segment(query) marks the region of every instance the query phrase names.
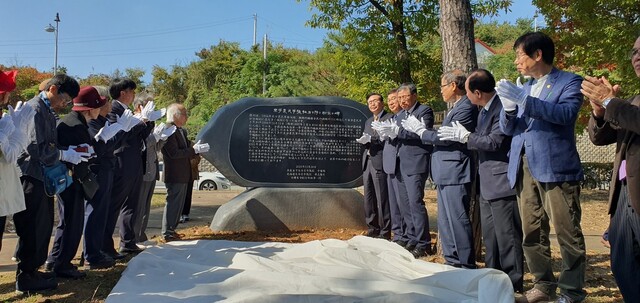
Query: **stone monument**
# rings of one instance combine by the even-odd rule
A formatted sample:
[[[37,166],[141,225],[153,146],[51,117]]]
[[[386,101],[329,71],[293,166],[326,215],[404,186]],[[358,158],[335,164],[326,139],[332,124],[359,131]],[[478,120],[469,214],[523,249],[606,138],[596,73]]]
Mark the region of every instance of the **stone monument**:
[[[309,228],[364,228],[363,196],[352,188],[362,186],[362,155],[365,148],[354,140],[362,135],[365,121],[371,114],[365,105],[341,97],[294,97],[269,99],[257,98],[245,98],[225,106],[218,110],[197,136],[197,140],[209,143],[211,150],[203,154],[220,172],[237,185],[247,187],[246,191],[220,207],[214,217],[210,227],[215,231],[242,231],[259,230],[282,231]]]

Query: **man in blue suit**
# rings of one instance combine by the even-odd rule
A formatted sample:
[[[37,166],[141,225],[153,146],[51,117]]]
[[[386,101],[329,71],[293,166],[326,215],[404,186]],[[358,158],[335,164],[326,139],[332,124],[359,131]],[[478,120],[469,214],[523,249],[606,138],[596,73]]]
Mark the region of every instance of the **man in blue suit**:
[[[452,141],[440,141],[435,130],[423,127],[419,120],[413,118],[409,118],[402,122],[404,128],[418,134],[424,144],[435,145],[431,159],[431,176],[437,187],[438,219],[438,228],[445,260],[448,265],[465,268],[476,268],[473,235],[473,231],[469,217],[469,211],[471,199],[471,186],[473,179],[473,161],[472,152],[468,150],[464,144]],[[454,105],[442,122],[442,126],[451,126],[456,120],[465,128],[471,130],[475,129],[478,112],[477,107],[466,97],[465,86],[466,76],[461,70],[454,70],[444,74],[441,78],[441,93],[444,101]]]
[[[526,302],[548,301],[555,296],[556,288],[560,288],[559,302],[582,302],[587,294],[583,289],[585,280],[585,243],[580,224],[581,212],[579,197],[580,193],[580,182],[584,177],[575,141],[574,128],[583,97],[580,91],[582,78],[574,74],[561,71],[553,67],[554,43],[547,35],[537,32],[524,34],[513,43],[516,54],[515,64],[522,75],[533,77],[521,88],[506,80],[499,81],[496,90],[503,105],[500,120],[501,130],[507,135],[513,135],[509,159],[508,178],[511,186],[516,189],[523,227],[523,250],[530,271],[534,277],[534,288],[525,293]],[[557,281],[553,273],[549,237],[549,220],[554,225],[562,257],[562,270]]]
[[[398,138],[392,139],[388,138],[384,140],[383,157],[383,169],[387,176],[387,185],[389,197],[389,205],[391,221],[391,230],[393,234],[392,242],[406,248],[414,232],[412,223],[407,194],[404,185],[401,186],[402,180],[398,158]],[[393,114],[388,118],[395,124],[397,114],[402,110],[397,99],[397,88],[389,92],[387,100],[389,108]]]
[[[372,129],[371,123],[375,121],[382,121],[386,120],[391,116],[384,109],[384,103],[382,95],[375,93],[367,95],[367,102],[369,109],[373,115],[366,121],[363,136],[355,141],[365,146],[362,163],[363,170],[365,219],[368,229],[367,236],[377,238],[381,238],[389,240],[391,236],[391,225],[389,207],[389,197],[388,193],[386,175],[383,170],[382,163],[384,143],[376,131]]]
[[[499,121],[502,105],[494,89],[496,84],[495,80],[492,74],[486,70],[480,68],[469,75],[465,84],[467,97],[474,104],[482,107],[479,114],[477,126],[474,132],[469,132],[461,123],[456,123],[452,126],[443,126],[437,131],[442,140],[448,140],[466,143],[468,149],[477,152],[479,166],[480,202],[480,209],[482,233],[486,249],[485,262],[487,267],[501,270],[509,275],[514,288],[518,293],[523,291],[523,267],[522,230],[515,190],[511,188],[507,179],[508,155],[511,143],[511,137],[506,135],[500,130]]]

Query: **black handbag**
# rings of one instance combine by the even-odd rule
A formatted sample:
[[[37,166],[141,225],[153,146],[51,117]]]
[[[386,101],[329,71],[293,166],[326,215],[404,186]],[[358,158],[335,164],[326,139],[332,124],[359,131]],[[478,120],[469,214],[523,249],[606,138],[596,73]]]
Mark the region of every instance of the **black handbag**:
[[[50,166],[42,165],[43,171],[43,181],[45,188],[45,192],[47,196],[52,197],[62,192],[73,183],[71,172],[63,162],[57,161],[54,165]]]
[[[99,188],[99,184],[97,179],[97,175],[93,172],[89,171],[83,178],[78,180],[82,186],[83,191],[86,199],[88,200],[92,199]]]

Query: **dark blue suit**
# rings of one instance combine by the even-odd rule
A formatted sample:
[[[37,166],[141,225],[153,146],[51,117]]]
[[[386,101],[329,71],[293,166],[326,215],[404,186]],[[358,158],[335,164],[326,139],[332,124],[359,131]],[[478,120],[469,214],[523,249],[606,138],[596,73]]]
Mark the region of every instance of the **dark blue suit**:
[[[153,129],[155,123],[151,122],[138,124],[125,134],[120,146],[114,152],[116,159],[116,164],[114,168],[114,176],[111,202],[103,242],[103,250],[110,255],[115,254],[114,244],[112,235],[115,229],[116,221],[118,224],[121,242],[119,247],[124,248],[137,249],[134,227],[136,219],[142,178],[146,157],[142,156],[143,142]],[[107,118],[112,124],[117,121],[117,116],[122,115],[125,109],[121,103],[114,99],[112,110]]]
[[[417,103],[410,110],[403,110],[396,116],[400,117],[396,121],[399,128],[399,132],[397,138],[399,143],[398,148],[399,163],[402,179],[399,190],[403,191],[402,184],[408,196],[410,215],[410,219],[413,224],[413,236],[409,241],[409,245],[415,245],[416,249],[425,250],[430,249],[431,241],[429,231],[429,225],[428,218],[424,202],[424,187],[429,171],[429,160],[432,147],[423,143],[419,136],[402,128],[401,124],[401,120],[406,118],[410,115],[415,117],[419,120],[423,120],[427,129],[433,129],[434,117],[432,109],[428,106]]]
[[[509,275],[515,290],[523,290],[523,267],[522,230],[520,217],[518,209],[515,190],[510,187],[507,177],[508,157],[511,141],[511,137],[506,135],[500,130],[499,119],[502,106],[499,98],[496,94],[492,102],[479,112],[477,128],[468,137],[467,146],[469,150],[476,151],[479,165],[480,203],[481,222],[483,239],[486,247],[485,266],[503,271]]]
[[[371,142],[365,145],[365,150],[363,154],[363,165],[364,199],[365,218],[368,229],[368,236],[390,239],[391,233],[391,224],[389,206],[389,197],[388,193],[386,175],[383,169],[383,154],[384,142],[380,140],[379,136],[376,131],[372,129],[371,124],[374,120],[374,117],[370,117],[365,123],[364,133],[371,135]],[[390,115],[384,111],[380,113],[380,122],[389,119]]]
[[[470,205],[471,183],[473,179],[473,159],[471,153],[464,144],[451,141],[440,141],[435,130],[427,130],[422,135],[423,142],[435,145],[431,160],[431,175],[434,182],[437,186],[438,198],[438,229],[441,240],[445,260],[447,264],[467,268],[475,268],[475,255],[473,237],[473,232],[468,214]],[[477,107],[465,96],[457,102],[445,118],[442,125],[449,126],[455,121],[459,121],[467,130],[475,130],[478,112]]]
[[[387,176],[387,185],[389,196],[389,205],[391,220],[391,228],[393,235],[393,241],[400,241],[408,244],[411,238],[415,238],[409,205],[408,198],[404,184],[402,184],[402,177],[399,163],[398,152],[399,139],[392,139],[388,138],[385,142],[383,150],[383,169]],[[396,114],[389,117],[395,122],[397,118]]]

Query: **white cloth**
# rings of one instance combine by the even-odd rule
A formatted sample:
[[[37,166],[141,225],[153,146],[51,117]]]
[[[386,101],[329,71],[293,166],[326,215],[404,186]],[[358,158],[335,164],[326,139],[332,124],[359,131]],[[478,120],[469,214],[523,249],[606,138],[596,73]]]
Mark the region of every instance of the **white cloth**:
[[[154,302],[276,302],[280,303],[299,302],[483,302],[499,303],[514,302],[513,288],[507,275],[500,271],[492,269],[461,269],[414,259],[412,255],[403,248],[386,240],[358,236],[346,241],[330,239],[298,244],[269,242],[205,241],[171,242],[162,246],[149,248],[132,259],[117,284],[107,298],[106,302],[131,303]]]
[[[25,203],[23,189],[20,180],[21,173],[16,163],[7,163],[1,155],[0,158],[0,187],[2,194],[0,194],[0,216],[7,216],[21,211],[25,209]]]

